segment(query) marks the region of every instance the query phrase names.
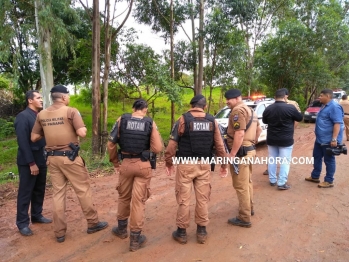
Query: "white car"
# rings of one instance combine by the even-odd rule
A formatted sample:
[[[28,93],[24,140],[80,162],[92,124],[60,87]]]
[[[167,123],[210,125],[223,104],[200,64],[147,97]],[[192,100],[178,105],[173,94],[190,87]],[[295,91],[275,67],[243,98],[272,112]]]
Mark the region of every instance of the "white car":
[[[263,113],[266,108],[267,107],[275,102],[276,101],[272,98],[267,98],[261,101],[244,101],[245,104],[253,109],[256,114],[257,114],[258,120],[262,129],[262,132],[258,140],[258,143],[266,140],[267,133],[267,129],[268,125],[263,123],[262,121],[262,117]],[[220,110],[215,116],[217,122],[225,128],[227,128],[228,124],[229,117],[231,110],[231,109],[226,106]]]

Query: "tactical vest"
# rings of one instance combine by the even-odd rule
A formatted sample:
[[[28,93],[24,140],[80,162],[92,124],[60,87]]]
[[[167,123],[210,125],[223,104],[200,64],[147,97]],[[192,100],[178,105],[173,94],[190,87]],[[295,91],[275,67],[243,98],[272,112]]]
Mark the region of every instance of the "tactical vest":
[[[119,144],[122,152],[133,154],[139,154],[144,151],[150,149],[150,137],[152,129],[153,120],[149,117],[145,117],[141,119],[139,118],[135,118],[130,114],[123,114],[120,120],[120,131]]]
[[[73,126],[68,119],[67,115],[69,107],[65,106],[53,111],[44,110],[39,113],[40,120],[44,133],[46,141],[46,148],[54,150],[63,148],[68,147],[69,143],[79,144],[78,137],[75,130]]]
[[[206,114],[205,117],[194,117],[191,113],[187,112],[188,113],[183,114],[185,125],[185,130],[178,143],[178,148],[177,157],[210,157],[212,150],[214,142],[214,136],[215,120],[212,115]]]

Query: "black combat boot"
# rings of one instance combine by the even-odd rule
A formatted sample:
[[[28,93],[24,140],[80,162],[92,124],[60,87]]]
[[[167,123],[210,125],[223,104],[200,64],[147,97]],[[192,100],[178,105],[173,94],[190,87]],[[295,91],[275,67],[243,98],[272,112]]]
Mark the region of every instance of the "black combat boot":
[[[131,230],[130,237],[130,246],[129,250],[135,252],[133,251],[137,251],[147,240],[145,236],[143,235],[141,235],[141,231],[137,232],[132,232]]]
[[[178,226],[178,229],[172,233],[173,238],[178,242],[182,244],[186,244],[187,242],[187,238],[186,229],[184,228],[179,228]]]
[[[128,220],[126,219],[124,220],[118,220],[118,225],[117,227],[113,227],[112,230],[113,234],[122,239],[124,239],[128,237],[127,228]]]
[[[201,244],[204,244],[205,243],[207,239],[207,235],[206,226],[203,226],[197,225],[197,233],[196,231],[197,238],[197,242]]]

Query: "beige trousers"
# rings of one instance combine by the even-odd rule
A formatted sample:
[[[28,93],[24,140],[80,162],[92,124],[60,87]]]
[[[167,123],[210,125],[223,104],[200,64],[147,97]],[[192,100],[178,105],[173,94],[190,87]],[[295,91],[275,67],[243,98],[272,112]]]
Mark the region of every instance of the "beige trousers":
[[[120,174],[118,183],[117,188],[119,194],[117,220],[124,220],[130,218],[129,225],[130,223],[130,230],[134,232],[140,232],[143,228],[145,216],[145,201],[149,198],[151,193],[150,190],[151,173],[151,169],[149,161],[143,162],[139,159],[124,159],[120,167]]]
[[[49,156],[47,161],[53,187],[53,213],[54,231],[57,238],[65,235],[67,228],[66,218],[65,214],[66,208],[66,195],[67,183],[69,180],[78,198],[84,215],[87,220],[88,227],[94,227],[98,222],[98,215],[96,210],[93,205],[88,172],[81,157],[79,156],[73,161],[69,160],[67,156]]]
[[[195,213],[195,224],[202,226],[207,226],[209,221],[208,214],[208,203],[210,199],[211,189],[210,178],[211,168],[210,164],[179,164],[177,167],[175,192],[178,205],[176,224],[179,228],[188,228],[190,223],[190,199],[191,195],[192,187],[194,188],[196,200]]]
[[[230,170],[232,177],[233,186],[236,191],[239,204],[239,214],[237,217],[241,220],[247,222],[251,222],[251,210],[253,210],[253,195],[252,172],[252,164],[248,164],[248,161],[246,160],[246,164],[239,163],[239,174],[234,173],[234,168],[230,165]],[[247,156],[244,157],[245,159],[252,158],[255,156],[256,152],[255,150],[247,152]],[[241,162],[241,157],[240,160]]]

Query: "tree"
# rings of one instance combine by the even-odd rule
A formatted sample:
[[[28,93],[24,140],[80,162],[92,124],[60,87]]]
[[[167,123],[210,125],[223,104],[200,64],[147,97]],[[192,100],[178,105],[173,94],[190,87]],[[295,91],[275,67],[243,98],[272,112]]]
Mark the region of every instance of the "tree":
[[[250,96],[250,92],[254,81],[254,57],[256,49],[264,40],[265,38],[272,29],[273,22],[278,19],[278,14],[282,14],[290,6],[292,1],[286,0],[257,0],[235,1],[218,0],[214,1],[210,0],[210,4],[213,6],[219,6],[225,15],[225,17],[231,21],[232,26],[238,28],[244,32],[245,43],[247,51],[245,61],[245,68],[243,74],[240,74],[239,83],[240,88],[248,91],[248,95]]]

